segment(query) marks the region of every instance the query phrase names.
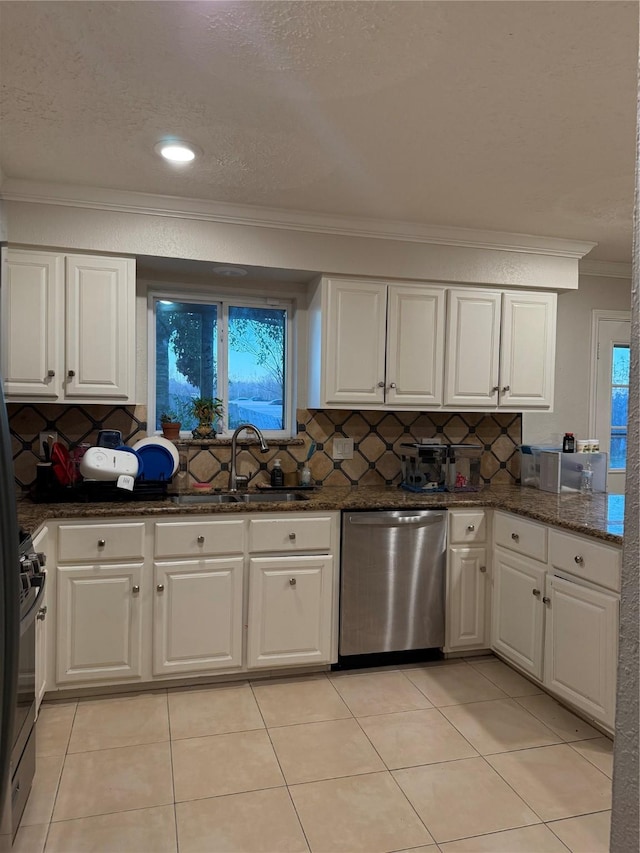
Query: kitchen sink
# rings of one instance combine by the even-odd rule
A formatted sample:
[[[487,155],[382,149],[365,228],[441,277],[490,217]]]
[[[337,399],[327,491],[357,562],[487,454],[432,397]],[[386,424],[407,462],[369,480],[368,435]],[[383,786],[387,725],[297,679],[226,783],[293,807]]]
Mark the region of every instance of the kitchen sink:
[[[225,504],[238,502],[235,495],[227,494],[212,494],[193,494],[175,495],[171,497],[172,502],[183,505],[196,504]]]
[[[182,505],[207,504],[254,503],[272,503],[302,501],[308,500],[310,496],[292,491],[263,493],[242,493],[226,494],[216,493],[175,495],[170,499],[175,503]]]

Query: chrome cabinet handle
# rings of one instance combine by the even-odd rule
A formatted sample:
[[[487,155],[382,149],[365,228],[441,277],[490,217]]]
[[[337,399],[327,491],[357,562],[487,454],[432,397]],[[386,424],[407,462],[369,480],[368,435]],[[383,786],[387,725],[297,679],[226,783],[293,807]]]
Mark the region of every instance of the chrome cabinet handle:
[[[72,378],[76,375],[74,370],[68,370],[68,377]]]
[[[511,535],[511,539],[516,542],[520,541],[519,540],[519,534],[515,533],[512,533]]]
[[[37,619],[41,621],[45,619],[47,611],[47,606],[42,606],[39,610],[36,616]]]
[[[158,592],[163,592],[165,588],[163,584],[157,584],[157,586],[156,588]]]
[[[505,393],[510,391],[510,386],[508,385],[504,386],[503,385],[502,392],[503,393]]]
[[[295,579],[294,577],[289,579],[289,583],[291,586],[295,586],[296,584],[296,577]]]
[[[203,535],[199,535],[197,538],[197,542],[198,544],[202,544],[205,542],[205,538]]]
[[[543,603],[548,605],[549,604],[551,603],[551,599],[550,598],[545,596],[545,597],[542,598]]]
[[[574,558],[575,563],[579,565],[582,565],[584,562],[584,560],[582,556],[578,555],[577,554]]]
[[[532,593],[535,597],[539,597],[541,595],[541,591],[538,589],[534,589],[533,588]]]
[[[480,565],[479,570],[481,573],[486,573],[487,569],[486,566],[481,566]]]
[[[377,387],[382,388],[386,387],[385,386],[385,382],[384,381],[380,381],[377,383]]]
[[[471,532],[475,531],[475,525],[473,524],[468,524],[466,530],[467,528],[467,531]]]
[[[134,585],[132,588],[133,595],[134,594],[138,594],[140,591],[140,586],[138,585]]]
[[[493,392],[497,392],[501,389],[500,388],[497,384],[496,386],[493,386],[491,390]]]
[[[389,386],[390,389],[395,389],[397,386],[398,385],[394,382],[391,382]]]
[[[51,369],[47,371],[47,376],[51,378],[55,377],[55,370],[51,370]]]
[[[105,547],[106,543],[106,540],[104,539],[99,539],[97,543],[98,547],[101,548]]]
[[[288,536],[290,541],[295,541],[296,537],[296,533],[294,532],[290,532]]]

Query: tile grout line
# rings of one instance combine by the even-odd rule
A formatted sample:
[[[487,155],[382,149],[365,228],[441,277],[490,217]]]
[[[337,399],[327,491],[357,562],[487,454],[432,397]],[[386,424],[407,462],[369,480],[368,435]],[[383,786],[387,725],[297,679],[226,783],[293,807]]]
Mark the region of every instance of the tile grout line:
[[[76,700],[68,738],[64,753],[60,774],[57,781],[53,804],[49,821],[43,849],[43,853],[46,849],[52,824],[58,797],[60,786],[65,768],[67,757],[69,755],[68,750],[72,735],[78,709],[78,703]],[[37,755],[36,757],[36,775],[37,773]]]
[[[171,736],[171,717],[169,703],[169,691],[168,687],[165,691],[166,707],[168,728],[169,740],[169,753],[171,774],[171,778],[173,798],[174,829],[176,849],[176,853],[179,853],[178,824],[175,785],[173,755],[173,740]]]

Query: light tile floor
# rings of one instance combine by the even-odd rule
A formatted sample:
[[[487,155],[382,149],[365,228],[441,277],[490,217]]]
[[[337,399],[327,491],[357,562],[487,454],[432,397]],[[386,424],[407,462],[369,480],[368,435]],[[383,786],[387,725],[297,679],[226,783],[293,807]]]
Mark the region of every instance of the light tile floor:
[[[461,661],[194,688],[158,691],[121,697],[44,705],[39,719],[36,779],[13,853],[285,853],[289,851],[382,853],[389,851],[460,853],[605,853],[608,849],[612,764],[612,743],[498,660],[469,658]]]

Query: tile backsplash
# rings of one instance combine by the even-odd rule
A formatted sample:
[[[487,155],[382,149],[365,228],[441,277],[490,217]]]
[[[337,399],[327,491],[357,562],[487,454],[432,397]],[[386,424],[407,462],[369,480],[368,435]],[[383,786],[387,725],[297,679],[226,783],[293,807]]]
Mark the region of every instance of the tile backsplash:
[[[317,410],[298,409],[297,414],[297,440],[269,445],[269,453],[261,454],[256,444],[240,450],[238,456],[240,473],[257,472],[251,483],[267,482],[273,458],[280,457],[287,484],[295,485],[297,469],[306,457],[311,443],[315,442],[316,448],[309,462],[313,482],[320,485],[397,485],[401,478],[400,445],[424,437],[442,436],[444,442],[480,445],[485,448],[480,472],[486,484],[513,484],[519,482],[519,460],[517,449],[522,439],[522,418],[520,414],[386,412],[379,411]],[[10,403],[8,408],[16,482],[19,488],[27,489],[35,479],[40,431],[56,431],[61,441],[70,446],[83,442],[95,443],[99,429],[120,429],[125,443],[131,444],[146,435],[146,406],[135,407],[94,405],[22,404]],[[209,483],[216,488],[227,488],[230,463],[230,441],[223,440],[215,443],[190,442],[184,446],[188,455],[189,483]],[[354,454],[351,460],[332,460],[333,439],[343,437],[353,438]]]

